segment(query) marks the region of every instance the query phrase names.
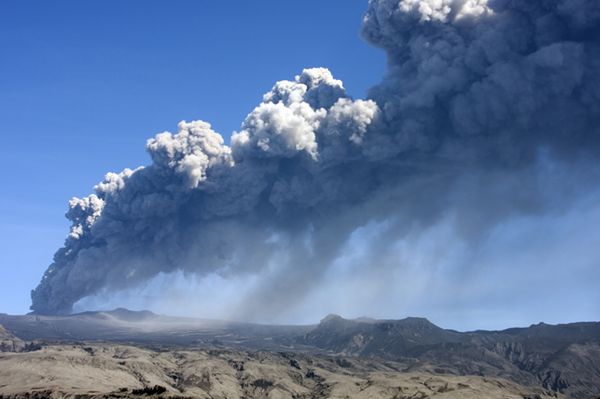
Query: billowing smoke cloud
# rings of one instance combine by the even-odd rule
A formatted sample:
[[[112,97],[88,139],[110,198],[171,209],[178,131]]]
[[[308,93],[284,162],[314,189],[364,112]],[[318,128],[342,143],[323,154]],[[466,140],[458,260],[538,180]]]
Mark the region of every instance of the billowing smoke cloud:
[[[377,235],[364,243],[370,262],[365,268],[388,264],[398,241],[450,218],[457,220],[455,233],[471,243],[484,239],[488,230],[515,214],[540,214],[560,208],[589,189],[580,182],[598,182],[596,169],[600,132],[600,5],[596,0],[370,0],[364,20],[364,38],[387,51],[389,68],[381,84],[371,90],[368,100],[354,100],[347,95],[342,84],[325,69],[306,69],[292,81],[278,81],[232,136],[230,147],[205,121],[180,122],[177,134],[164,132],[147,141],[147,149],[153,161],[148,167],[108,174],[89,197],[71,200],[67,216],[72,223],[71,233],[32,295],[32,310],[41,313],[68,313],[77,301],[104,291],[116,291],[133,287],[163,273],[234,276],[269,273],[244,300],[246,308],[274,314],[297,302],[324,277],[356,237],[355,232],[374,224],[380,226]]]

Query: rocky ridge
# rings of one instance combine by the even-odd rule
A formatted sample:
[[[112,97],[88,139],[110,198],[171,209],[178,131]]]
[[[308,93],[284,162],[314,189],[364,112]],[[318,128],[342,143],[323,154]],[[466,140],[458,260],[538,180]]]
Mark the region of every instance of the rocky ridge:
[[[70,346],[87,348],[102,342],[109,350],[114,345],[132,345],[159,353],[179,353],[191,350],[214,354],[220,351],[237,351],[241,353],[283,354],[292,358],[317,359],[325,357],[333,359],[339,372],[357,378],[366,373],[382,371],[378,367],[389,367],[391,381],[413,374],[450,378],[475,377],[491,380],[506,381],[534,391],[577,399],[600,398],[600,323],[577,323],[561,325],[538,324],[525,328],[515,328],[499,331],[460,332],[441,328],[423,318],[408,318],[400,320],[378,320],[366,318],[351,320],[332,314],[313,326],[274,326],[161,316],[148,312],[135,312],[119,309],[111,312],[90,312],[67,316],[43,316],[39,315],[17,316],[0,315],[0,321],[6,328],[2,333],[5,351],[34,351],[42,345],[55,351]],[[149,382],[134,389],[153,389]],[[363,365],[363,369],[351,368],[357,364]],[[305,377],[313,372],[304,369]],[[293,363],[300,360],[288,360],[294,369]],[[0,378],[0,393],[4,392]],[[245,392],[243,397],[255,397]],[[370,371],[366,364],[374,366]],[[185,373],[179,367],[177,373]],[[157,381],[155,385],[166,387]]]

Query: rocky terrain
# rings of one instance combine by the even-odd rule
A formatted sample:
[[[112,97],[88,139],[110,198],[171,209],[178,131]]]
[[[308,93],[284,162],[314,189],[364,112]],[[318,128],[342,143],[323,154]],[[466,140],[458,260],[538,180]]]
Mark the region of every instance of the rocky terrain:
[[[553,326],[543,324],[500,331],[458,332],[441,328],[422,318],[409,318],[401,320],[345,319],[332,314],[314,326],[272,326],[160,316],[149,312],[135,312],[120,309],[110,312],[92,312],[68,316],[16,316],[0,315],[0,364],[0,398],[64,396],[91,397],[128,397],[137,396],[239,398],[317,398],[321,397],[376,398],[535,398],[558,397],[587,399],[600,397],[600,323],[579,323]]]
[[[399,372],[407,365],[400,363],[293,353],[259,352],[224,350],[179,350],[175,351],[155,350],[122,345],[93,343],[88,345],[52,345],[35,352],[21,353],[5,353],[0,355],[0,398],[63,397],[91,398],[160,396],[165,397],[222,398],[404,398],[506,398],[555,398],[559,396],[534,387],[525,387],[507,380],[474,376],[445,376],[422,372]]]
[[[578,323],[552,326],[543,323],[526,328],[515,328],[497,332],[481,331],[463,333],[443,329],[422,318],[409,318],[402,320],[347,320],[337,316],[328,316],[315,328],[305,335],[301,341],[305,345],[312,346],[345,355],[391,359],[403,359],[414,362],[406,370],[428,370],[439,374],[476,375],[504,378],[531,386],[538,385],[555,392],[564,393],[573,398],[600,398],[600,323]]]
[[[0,352],[11,351],[15,352],[23,349],[24,345],[23,341],[16,337],[12,334],[7,331],[1,324],[0,327]]]

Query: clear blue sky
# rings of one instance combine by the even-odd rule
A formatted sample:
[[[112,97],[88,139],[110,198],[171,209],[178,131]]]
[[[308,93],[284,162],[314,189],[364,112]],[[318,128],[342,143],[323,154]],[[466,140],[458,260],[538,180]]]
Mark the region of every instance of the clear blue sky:
[[[305,67],[322,66],[330,68],[336,77],[343,80],[350,94],[360,98],[384,74],[384,53],[365,44],[359,36],[362,14],[366,8],[367,0],[239,1],[52,1],[5,0],[0,3],[0,161],[3,182],[0,186],[0,313],[25,313],[29,306],[29,290],[35,287],[67,233],[69,225],[63,215],[70,197],[87,195],[105,173],[149,163],[144,148],[146,139],[163,130],[175,130],[178,120],[201,119],[209,122],[227,138],[276,80],[292,78]]]

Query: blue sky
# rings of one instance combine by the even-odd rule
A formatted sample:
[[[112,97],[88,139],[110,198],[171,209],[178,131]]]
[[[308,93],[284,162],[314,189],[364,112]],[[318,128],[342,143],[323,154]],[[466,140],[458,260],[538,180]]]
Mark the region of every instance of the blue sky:
[[[51,1],[0,1],[0,154],[3,182],[0,186],[0,312],[17,314],[29,311],[29,291],[36,286],[68,232],[68,223],[64,216],[69,198],[87,196],[106,173],[150,163],[144,148],[147,139],[165,130],[176,131],[178,121],[203,119],[227,139],[277,80],[292,79],[305,68],[327,66],[353,97],[360,98],[383,77],[387,65],[383,51],[364,43],[359,34],[367,0],[289,1],[148,1]],[[435,217],[435,199],[423,198],[424,205],[432,205],[435,223],[400,238],[386,237],[389,220],[376,221],[358,228],[322,277],[305,278],[314,270],[307,266],[300,278],[290,278],[290,287],[306,285],[303,299],[274,316],[245,298],[273,298],[270,273],[289,272],[284,259],[282,269],[265,269],[250,278],[245,274],[224,277],[215,272],[193,278],[167,269],[139,286],[116,292],[108,286],[75,304],[75,311],[118,307],[146,308],[162,313],[271,322],[314,322],[332,311],[350,317],[402,318],[409,315],[427,317],[441,326],[458,329],[503,328],[540,322],[556,323],[598,319],[600,299],[598,287],[600,256],[600,215],[597,162],[578,156],[578,146],[570,159],[545,158],[542,150],[533,177],[507,168],[500,176],[481,170],[458,170],[467,176],[448,191],[440,190],[448,205]],[[396,67],[385,83],[394,90],[403,91],[402,84],[438,76],[408,74]],[[567,133],[577,133],[578,125],[570,123],[573,114],[558,101],[557,120]],[[550,71],[548,82],[563,82],[561,71]],[[476,99],[475,105],[494,100],[504,92]],[[422,26],[418,18],[409,32],[418,36]],[[437,116],[427,106],[421,111],[434,121]],[[526,208],[528,195],[540,207]],[[510,35],[499,25],[498,40]],[[401,224],[412,219],[410,205]],[[486,179],[469,181],[470,172]],[[297,298],[279,287],[288,300]],[[534,85],[533,99],[542,92]],[[380,237],[385,251],[377,252]],[[510,142],[518,148],[529,142]],[[86,268],[82,275],[94,277]],[[386,213],[392,220],[401,216]]]
[[[144,148],[146,139],[163,130],[176,130],[177,121],[199,119],[209,121],[217,131],[228,138],[276,80],[289,79],[306,67],[325,66],[344,82],[349,93],[359,98],[382,76],[385,66],[384,53],[364,43],[359,35],[362,14],[366,8],[366,0],[342,0],[289,2],[276,0],[221,2],[197,1],[114,1],[92,2],[70,1],[8,1],[0,2],[0,132],[2,139],[0,162],[4,182],[0,187],[0,313],[25,313],[30,305],[29,290],[35,287],[67,233],[69,225],[63,215],[70,197],[87,195],[105,173],[149,163]]]

